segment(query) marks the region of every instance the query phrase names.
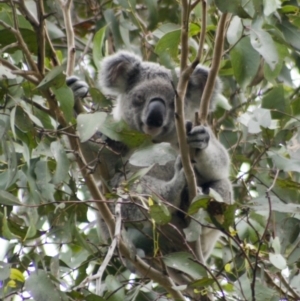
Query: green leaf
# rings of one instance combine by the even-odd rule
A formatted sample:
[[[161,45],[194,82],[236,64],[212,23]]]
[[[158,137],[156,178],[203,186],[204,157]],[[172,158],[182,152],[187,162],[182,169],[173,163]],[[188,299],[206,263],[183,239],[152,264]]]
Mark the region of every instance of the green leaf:
[[[215,0],[215,3],[219,10],[223,12],[224,13],[232,13],[233,15],[237,15],[242,18],[250,18],[250,16],[244,9],[240,0]]]
[[[250,84],[257,73],[260,63],[260,56],[258,52],[254,50],[251,45],[249,37],[245,37],[239,41],[237,45],[230,51],[230,56],[233,69],[234,75],[238,83],[244,88]]]
[[[285,269],[287,266],[286,260],[285,259],[281,254],[277,254],[269,253],[269,259],[272,264],[277,268],[281,270]]]
[[[65,294],[60,291],[59,290],[57,284],[53,283],[49,275],[44,271],[39,269],[38,271],[32,272],[25,282],[25,288],[29,291],[31,295],[35,300],[52,301],[56,300],[65,301],[69,300]]]
[[[272,159],[273,162],[278,169],[288,172],[291,171],[300,172],[300,161],[295,159],[288,159],[278,154],[274,154],[273,152],[268,152],[268,154]]]
[[[226,34],[227,40],[229,44],[233,45],[238,42],[239,39],[241,39],[243,32],[243,26],[242,21],[238,16],[234,16],[231,20],[231,21]]]
[[[107,287],[110,297],[110,298],[106,300],[113,301],[124,301],[125,299],[125,289],[121,282],[119,282],[117,278],[112,275],[108,275],[105,279],[105,283]]]
[[[158,42],[155,47],[155,52],[159,55],[161,55],[167,52],[173,59],[176,59],[178,54],[178,49],[180,42],[181,30],[175,30],[165,34]]]
[[[88,140],[97,132],[98,132],[105,121],[107,114],[104,112],[95,112],[91,114],[79,114],[77,117],[77,129],[80,139],[81,142],[84,142]]]
[[[93,46],[93,59],[94,63],[98,70],[100,69],[100,63],[103,58],[104,47],[103,49],[105,35],[107,27],[108,26],[105,26],[103,27],[97,31],[94,37]]]
[[[148,143],[152,140],[150,136],[140,132],[129,129],[128,125],[123,121],[115,122],[111,117],[107,117],[101,128],[101,133],[113,140],[122,142],[130,148],[133,148],[141,145],[144,143]]]
[[[15,79],[16,77],[16,75],[11,72],[13,71],[9,69],[2,65],[0,65],[0,80],[5,79]]]
[[[198,280],[197,280],[190,283],[189,285],[190,287],[199,289],[205,287],[212,286],[215,281],[214,279],[208,278],[203,278]]]
[[[60,108],[64,115],[66,122],[71,122],[71,121],[74,117],[74,113],[73,109],[74,105],[74,96],[72,91],[65,83],[58,88],[52,88],[53,91],[58,102],[59,102]]]
[[[33,124],[31,120],[28,116],[20,106],[18,106],[16,107],[15,118],[15,125],[22,131],[26,133],[27,132],[31,131],[33,128]]]
[[[272,119],[271,118],[271,114],[269,110],[260,108],[258,108],[254,110],[252,114],[248,113],[245,113],[241,115],[238,119],[238,121],[245,125],[248,129],[248,132],[252,134],[256,134],[261,132],[262,131],[261,127],[267,128],[271,126]]]
[[[197,23],[191,23],[189,27],[189,36],[192,37],[199,34],[201,30],[200,25]]]
[[[274,197],[272,197],[272,205],[271,207],[273,211],[277,211],[283,213],[290,213],[294,214],[296,213],[300,213],[300,205],[296,204],[286,204],[280,201]],[[249,208],[251,208],[256,211],[269,212],[269,204],[266,200],[265,196],[261,197],[256,198],[252,201],[253,205],[249,205]]]
[[[62,145],[59,141],[55,141],[51,143],[51,151],[56,161],[56,168],[52,181],[55,184],[60,184],[68,179],[69,168],[70,164],[69,160]]]
[[[46,89],[52,87],[58,89],[63,85],[64,85],[66,81],[65,82],[66,77],[63,73],[64,69],[65,71],[65,66],[63,65],[59,66],[54,67],[50,72],[49,71],[46,75],[36,88],[42,89]]]
[[[200,209],[195,213],[191,216],[193,217],[190,222],[188,226],[188,227],[183,229],[186,239],[189,242],[193,242],[197,240],[201,234],[203,230],[203,229],[202,225],[206,225],[208,223],[207,220],[208,219],[209,219],[207,212],[204,210]]]
[[[4,151],[6,162],[7,160],[7,168],[5,177],[6,181],[6,183],[4,187],[6,189],[12,185],[16,180],[16,176],[18,171],[17,160],[17,156],[15,151],[14,144],[12,141],[7,141],[3,139],[1,143],[2,149]]]
[[[96,108],[99,106],[99,108],[111,107],[112,106],[112,102],[111,100],[106,98],[98,89],[94,88],[90,87],[92,88],[89,88],[89,94],[91,95],[93,102],[94,103]]]
[[[268,109],[272,109],[271,114],[273,119],[278,119],[282,118],[282,112],[283,114],[286,110],[286,104],[285,99],[283,86],[281,85],[277,85],[279,86],[276,86],[265,94],[264,95],[262,101],[262,107]]]
[[[264,29],[256,28],[254,25],[253,28],[250,32],[250,34],[251,44],[256,51],[259,52],[268,64],[270,66],[271,70],[274,70],[279,61],[277,50],[274,42],[270,34],[263,30]]]
[[[0,281],[2,281],[8,279],[10,275],[10,264],[6,263],[2,261],[0,261]]]
[[[10,228],[8,219],[7,218],[7,212],[6,207],[4,211],[5,213],[6,214],[2,214],[0,211],[0,225],[1,235],[3,238],[9,240],[18,239],[22,238],[20,236],[16,235],[12,232]]]
[[[163,203],[159,201],[160,202],[154,203],[155,204],[149,206],[149,211],[150,217],[154,220],[156,224],[160,225],[164,225],[170,222],[171,220],[171,215],[168,209]]]
[[[115,46],[117,49],[121,49],[123,45],[122,40],[122,39],[119,28],[119,24],[117,19],[114,13],[114,10],[112,9],[105,9],[103,12],[104,17],[106,22],[106,24],[108,24],[110,30],[111,30],[114,41]]]
[[[19,270],[15,268],[11,268],[10,271],[10,279],[19,281],[20,282],[25,282],[25,278],[22,272]]]
[[[8,192],[3,190],[0,190],[0,204],[10,206],[15,206],[13,205],[19,206],[23,205],[22,204],[15,196]]]
[[[177,155],[177,151],[172,147],[171,147],[169,143],[159,143],[157,144],[151,144],[148,146],[137,149],[132,155],[129,160],[130,164],[134,165],[135,166],[148,166],[156,164],[156,163],[160,165],[164,165],[168,162],[176,159]]]
[[[281,6],[281,4],[282,4],[280,0],[263,0],[264,9],[263,11],[265,16],[267,16],[271,15],[271,14],[276,12]]]
[[[275,43],[275,44],[279,58],[279,61],[274,70],[271,69],[269,65],[265,63],[264,66],[264,75],[266,79],[267,80],[273,83],[274,81],[274,85],[277,85],[278,84],[276,80],[282,70],[285,59],[289,56],[288,49],[288,47],[283,43],[277,43],[279,42]]]
[[[159,16],[159,14],[157,8],[157,0],[145,0],[145,2],[148,12],[149,12],[148,19],[149,24],[148,25],[148,29],[150,30],[155,28],[158,22]]]
[[[299,38],[300,32],[299,28],[291,24],[287,18],[283,18],[281,22],[277,25],[278,27],[282,32],[283,33],[287,43],[298,50],[300,50],[300,40]]]
[[[47,201],[51,201],[53,202],[55,201],[54,197],[55,191],[55,187],[51,182],[50,184],[51,179],[51,175],[49,170],[47,161],[45,159],[41,158],[41,160],[37,162],[35,166],[34,171],[36,175],[36,185],[43,199]]]
[[[166,34],[170,32],[174,32],[175,31],[180,30],[180,26],[178,24],[170,23],[166,23],[159,26],[155,31],[154,30],[152,34],[159,39],[160,39]]]
[[[207,209],[208,204],[211,198],[209,195],[197,195],[192,201],[192,202],[188,210],[188,215],[192,215],[196,213],[200,209]]]
[[[191,254],[183,252],[179,252],[175,253],[169,254],[163,257],[163,262],[169,267],[173,269],[175,269],[185,273],[190,276],[194,279],[199,279],[205,277],[207,277],[207,273],[205,269],[200,265],[193,260],[195,260],[192,256]]]
[[[144,168],[139,169],[139,170],[132,175],[127,181],[130,185],[130,183],[132,184],[137,180],[141,178],[149,172],[153,166],[151,164],[151,166]]]

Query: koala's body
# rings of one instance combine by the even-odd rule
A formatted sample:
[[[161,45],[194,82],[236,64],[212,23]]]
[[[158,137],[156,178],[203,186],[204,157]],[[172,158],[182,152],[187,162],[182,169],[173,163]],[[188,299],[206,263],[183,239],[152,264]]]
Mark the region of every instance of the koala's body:
[[[122,51],[104,59],[101,66],[100,75],[100,86],[103,93],[115,97],[117,102],[113,113],[115,119],[125,121],[131,129],[150,135],[154,143],[168,142],[176,149],[178,145],[175,124],[175,108],[174,104],[175,92],[173,78],[178,76],[178,71],[172,72],[159,64],[142,61],[138,56],[128,52]],[[214,135],[208,126],[197,126],[192,129],[188,124],[187,129],[187,141],[191,148],[195,148],[194,167],[198,185],[204,193],[208,193],[210,188],[216,190],[222,197],[225,202],[229,204],[233,202],[232,189],[228,176],[229,172],[229,157],[227,152]],[[173,227],[165,227],[168,238],[174,239],[173,243],[164,241],[160,247],[166,250],[177,251],[185,249],[183,241],[184,237],[182,230],[188,226],[187,220],[183,213],[175,208],[187,209],[189,204],[188,197],[183,192],[187,186],[184,174],[177,159],[174,168],[170,168],[166,176],[161,179],[160,173],[165,167],[157,166],[140,180],[145,183],[144,193],[150,193],[154,192],[173,205],[171,210],[173,222],[182,234],[182,238],[174,231]],[[192,120],[199,107],[200,101],[206,82],[209,70],[200,66],[195,69],[189,81],[185,101],[186,120]],[[209,256],[221,232],[211,228],[204,228],[201,235],[202,251],[205,259]],[[124,210],[123,218],[134,221],[146,216],[138,210],[132,208],[137,206],[132,204],[128,211]],[[73,90],[76,97],[81,97],[85,94],[83,82],[72,79],[67,83]],[[221,88],[221,82],[217,80],[211,102],[210,110],[214,109],[217,95]],[[110,180],[120,183],[120,175],[111,171],[109,166]],[[103,164],[114,161],[110,156],[99,163]],[[124,163],[131,153],[126,152]]]

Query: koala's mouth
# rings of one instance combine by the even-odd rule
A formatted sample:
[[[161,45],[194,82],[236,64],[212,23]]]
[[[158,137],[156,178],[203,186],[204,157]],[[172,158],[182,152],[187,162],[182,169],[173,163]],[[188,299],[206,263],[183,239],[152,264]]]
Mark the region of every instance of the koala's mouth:
[[[149,126],[145,124],[143,124],[142,127],[142,131],[146,134],[150,135],[152,137],[156,137],[161,134],[161,133],[163,129],[164,128],[160,127]]]

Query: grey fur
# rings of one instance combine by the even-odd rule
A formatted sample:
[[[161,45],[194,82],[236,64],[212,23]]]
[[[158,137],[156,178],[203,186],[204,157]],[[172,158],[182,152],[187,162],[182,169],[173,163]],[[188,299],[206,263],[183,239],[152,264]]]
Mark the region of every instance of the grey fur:
[[[100,75],[100,85],[103,93],[117,97],[117,103],[113,113],[116,120],[122,119],[133,129],[150,135],[154,143],[163,142],[169,142],[174,148],[178,147],[174,116],[175,112],[174,103],[175,92],[172,80],[172,72],[164,67],[155,63],[145,62],[132,53],[122,51],[104,59],[101,66]],[[232,188],[228,177],[230,160],[227,152],[214,135],[208,126],[196,126],[191,130],[187,128],[187,141],[190,146],[195,149],[194,166],[199,189],[206,193],[212,188],[222,196],[225,202],[229,204],[233,202]],[[141,179],[142,191],[148,194],[155,192],[168,202],[181,209],[188,209],[188,197],[184,196],[186,182],[184,174],[180,166],[180,158],[175,163],[175,169],[171,168],[166,178],[160,179],[160,173],[164,167],[157,166]],[[199,107],[201,97],[207,78],[209,70],[199,65],[191,76],[186,95],[185,104],[186,120],[193,120],[195,112]],[[160,229],[169,240],[161,239],[161,249],[169,251],[177,251],[185,249],[182,237],[171,226],[165,226]],[[221,232],[215,229],[204,228],[201,235],[202,249],[205,259],[209,256]],[[145,215],[135,204],[123,205],[122,217],[131,221],[145,219]],[[189,225],[186,219],[179,211],[172,209],[172,223],[181,231]],[[71,79],[69,85],[73,90],[76,97],[85,97],[87,90],[87,84]],[[209,109],[214,110],[216,102],[216,96],[221,90],[222,85],[218,78]],[[122,176],[118,173],[113,176],[112,167],[109,167],[109,180],[117,186],[121,182]],[[111,154],[101,162],[114,162],[115,158]],[[125,152],[124,163],[129,157],[132,152]],[[129,172],[133,172],[135,167],[129,166]],[[147,225],[144,230],[150,230]]]

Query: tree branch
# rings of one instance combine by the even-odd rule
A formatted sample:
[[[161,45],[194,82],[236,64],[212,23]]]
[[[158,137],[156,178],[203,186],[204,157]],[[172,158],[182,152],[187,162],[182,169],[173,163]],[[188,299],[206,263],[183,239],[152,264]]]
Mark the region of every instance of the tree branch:
[[[206,32],[206,25],[207,13],[207,9],[206,0],[202,0],[202,14],[201,27],[201,31],[200,35],[199,44],[197,55],[195,60],[192,65],[196,64],[197,65],[201,60],[204,44]]]
[[[227,13],[224,13],[220,18],[218,25],[215,41],[213,56],[212,65],[208,77],[207,82],[205,86],[200,104],[199,113],[199,118],[200,124],[207,124],[207,116],[208,116],[210,100],[212,95],[215,84],[216,78],[218,73],[223,51],[225,35],[226,30],[225,32],[227,17]]]
[[[71,8],[72,0],[68,0],[66,1],[60,0],[59,2],[63,12],[65,28],[66,28],[67,43],[68,55],[66,72],[67,76],[71,76],[73,74],[75,65],[75,53],[76,55],[75,44],[74,34],[71,15]]]
[[[32,76],[33,74],[35,77],[36,73],[35,72],[33,73],[30,71],[28,71],[22,70],[18,68],[14,65],[6,60],[0,57],[0,61],[1,63],[12,71],[12,73],[20,74],[26,79],[30,82],[36,85],[40,84],[39,83],[39,80]],[[1,20],[0,23],[1,25]]]
[[[1,20],[0,19],[0,24],[7,29],[13,33],[16,38],[19,45],[23,51],[29,64],[33,71],[37,72],[36,73],[37,78],[41,79],[42,77],[35,63],[27,46],[27,45],[23,39],[23,38],[18,28],[18,21],[16,11],[16,9],[12,1],[10,1],[11,6],[13,15],[14,28],[13,28],[6,23]]]

